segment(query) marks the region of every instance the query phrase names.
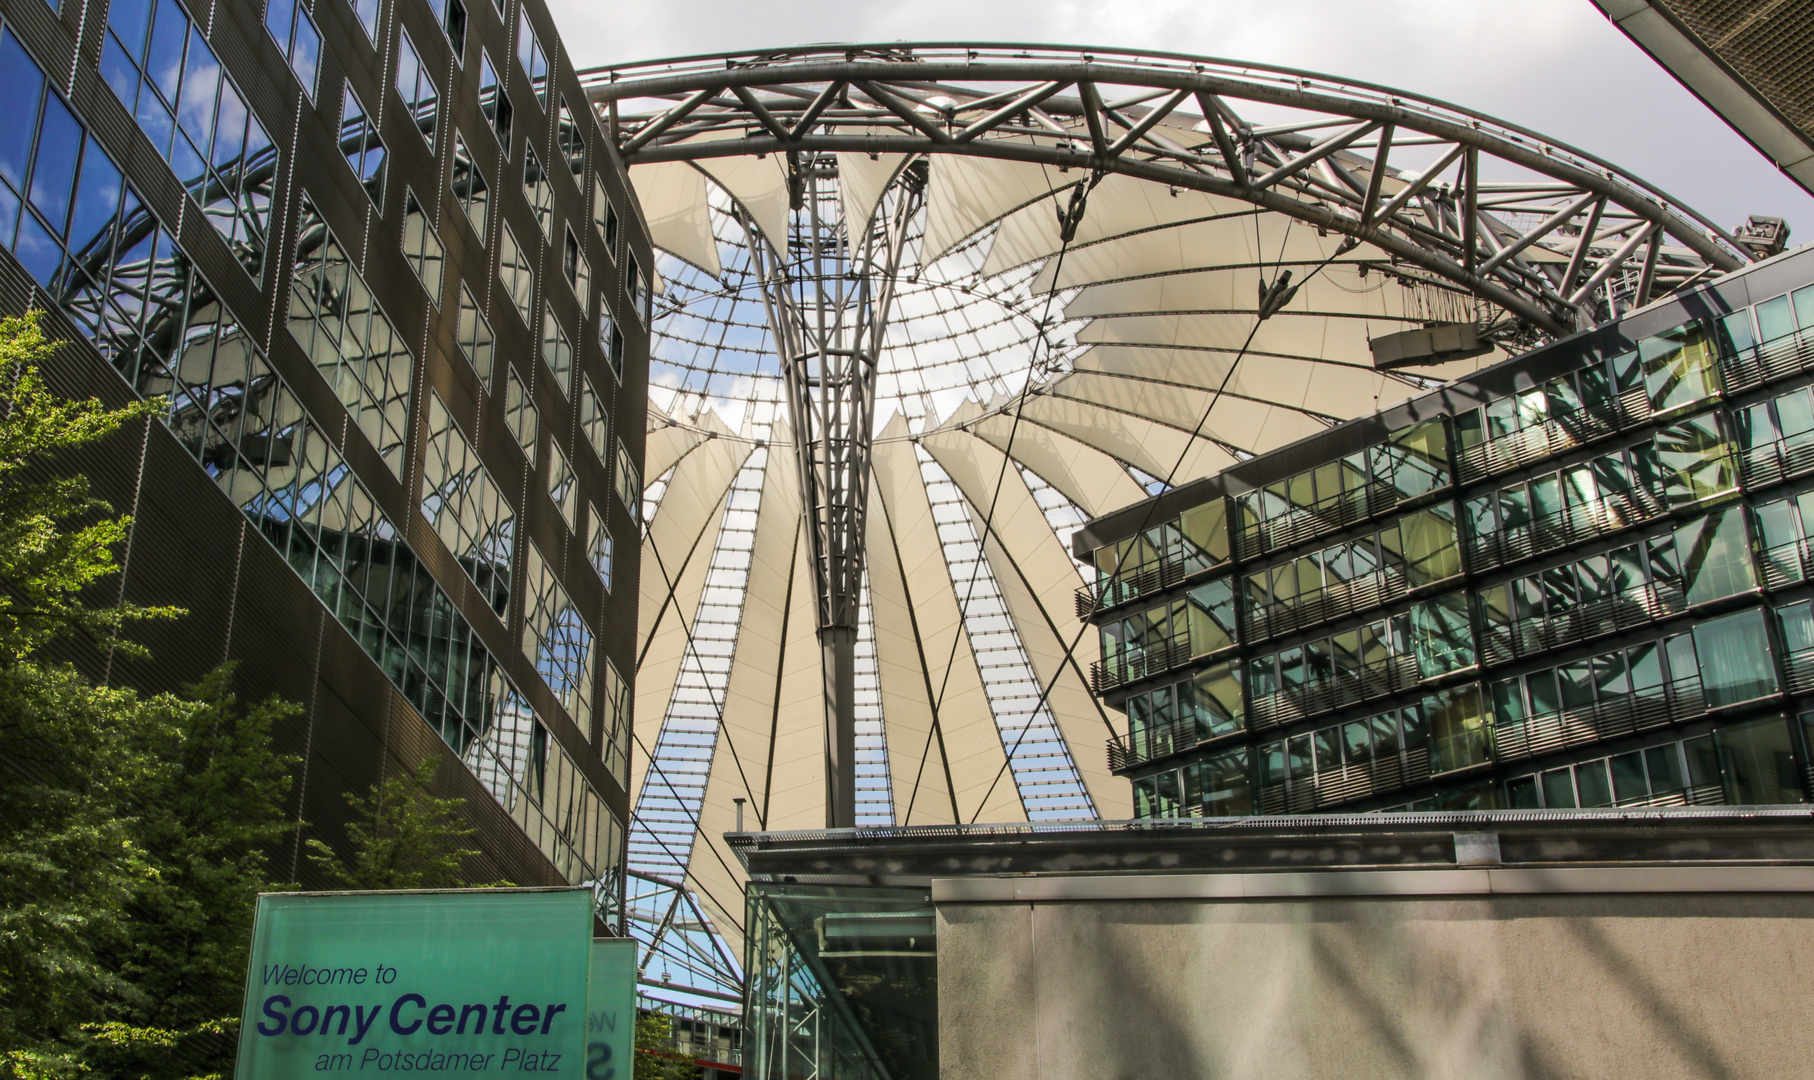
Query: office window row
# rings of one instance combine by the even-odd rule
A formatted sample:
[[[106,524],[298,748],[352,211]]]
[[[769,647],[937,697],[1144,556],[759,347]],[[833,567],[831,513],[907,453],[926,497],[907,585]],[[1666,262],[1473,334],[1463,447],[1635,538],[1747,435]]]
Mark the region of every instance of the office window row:
[[[424,442],[423,491],[420,505],[423,516],[452,553],[496,613],[505,615],[510,596],[511,570],[517,531],[516,514],[483,464],[476,451],[435,392],[431,391]]]
[[[1180,597],[1099,624],[1102,664],[1104,668],[1126,669],[1121,680],[1134,679],[1231,646],[1237,641],[1232,581],[1225,576],[1199,585]]]
[[[1713,804],[1760,805],[1807,802],[1805,750],[1813,717],[1791,720],[1782,716],[1770,716],[1718,728],[1704,735],[1509,778],[1502,785],[1504,807],[1515,809],[1550,809]]]
[[[300,200],[295,259],[286,327],[314,364],[393,473],[401,477],[415,361],[346,251],[306,195]]]
[[[268,241],[273,188],[278,170],[278,151],[206,41],[177,0],[113,0],[100,68],[104,79],[254,281],[261,280]]]

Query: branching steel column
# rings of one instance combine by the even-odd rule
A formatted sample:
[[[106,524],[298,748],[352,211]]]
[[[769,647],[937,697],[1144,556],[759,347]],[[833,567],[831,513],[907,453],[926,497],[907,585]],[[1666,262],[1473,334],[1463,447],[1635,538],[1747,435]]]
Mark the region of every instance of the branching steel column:
[[[921,197],[921,185],[910,181],[896,188],[892,213],[877,216],[875,224],[843,222],[833,156],[790,161],[797,199],[789,238],[772,238],[776,251],[766,250],[752,221],[743,218],[784,374],[817,595],[818,631],[823,657],[826,746],[826,826],[846,827],[855,825],[855,649],[858,633],[877,362],[894,293],[907,224]]]

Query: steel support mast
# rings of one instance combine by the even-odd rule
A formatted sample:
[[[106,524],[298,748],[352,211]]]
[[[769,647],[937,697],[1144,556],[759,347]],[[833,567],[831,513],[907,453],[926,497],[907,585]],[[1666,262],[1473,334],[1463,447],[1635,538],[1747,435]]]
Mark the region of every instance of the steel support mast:
[[[802,507],[813,569],[824,677],[826,824],[833,828],[855,825],[855,652],[860,614],[877,366],[895,288],[908,221],[921,196],[919,184],[901,183],[869,222],[847,224],[842,217],[834,156],[790,155],[789,170],[793,209],[790,236],[765,239],[748,215],[740,213],[780,358],[800,476]]]

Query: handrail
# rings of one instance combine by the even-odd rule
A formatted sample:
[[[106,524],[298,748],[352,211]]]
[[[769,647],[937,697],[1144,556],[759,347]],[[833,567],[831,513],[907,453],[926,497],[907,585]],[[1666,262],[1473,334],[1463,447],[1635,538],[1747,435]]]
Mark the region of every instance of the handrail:
[[[1559,710],[1503,723],[1495,721],[1492,730],[1492,757],[1497,761],[1510,761],[1540,755],[1571,746],[1590,743],[1700,716],[1709,710],[1702,683],[1698,673],[1577,708]]]
[[[1607,536],[1667,513],[1665,503],[1651,492],[1635,489],[1631,492],[1604,496],[1596,503],[1571,503],[1553,513],[1539,515],[1517,525],[1483,534],[1476,534],[1464,529],[1466,549],[1473,569],[1503,566],[1587,540]]]
[[[1648,582],[1622,590],[1608,596],[1582,602],[1560,615],[1536,616],[1493,625],[1481,619],[1480,639],[1482,663],[1488,665],[1540,653],[1642,625],[1685,611],[1689,603],[1680,585],[1672,582]]]
[[[1241,558],[1252,558],[1271,550],[1295,544],[1392,510],[1407,498],[1389,484],[1375,479],[1365,487],[1331,496],[1306,505],[1294,507],[1275,517],[1240,524],[1234,531],[1237,552]]]
[[[1409,590],[1409,581],[1401,567],[1385,566],[1366,575],[1327,583],[1319,588],[1290,600],[1276,602],[1249,609],[1248,638],[1254,642],[1388,603],[1405,595]]]
[[[1459,449],[1456,455],[1460,482],[1468,483],[1523,467],[1608,436],[1631,424],[1649,418],[1648,400],[1640,389],[1617,396],[1611,413],[1585,409],[1563,416],[1553,416],[1540,423]]]
[[[1194,566],[1189,556],[1182,560],[1162,556],[1128,567],[1123,567],[1107,579],[1083,586],[1075,591],[1075,608],[1078,619],[1088,619],[1101,612],[1135,602],[1144,597],[1176,585],[1189,577],[1216,569],[1222,564]]]
[[[1400,692],[1418,684],[1422,679],[1413,656],[1402,653],[1378,664],[1367,665],[1351,671],[1336,670],[1326,678],[1254,698],[1250,701],[1248,719],[1250,730],[1263,730],[1339,708]]]
[[[1187,633],[1174,633],[1160,645],[1143,651],[1137,656],[1130,657],[1126,648],[1119,657],[1091,663],[1090,678],[1092,690],[1099,695],[1129,683],[1149,677],[1182,665],[1193,658]]]
[[[1780,589],[1806,581],[1814,570],[1814,546],[1805,538],[1758,550],[1758,563],[1762,585],[1767,590]]]

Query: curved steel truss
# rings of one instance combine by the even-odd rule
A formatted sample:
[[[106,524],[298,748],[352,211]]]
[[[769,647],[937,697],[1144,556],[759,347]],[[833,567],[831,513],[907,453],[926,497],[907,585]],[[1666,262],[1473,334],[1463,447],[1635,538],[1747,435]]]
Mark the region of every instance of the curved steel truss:
[[[1375,246],[1389,258],[1487,299],[1546,336],[1567,333],[1595,321],[1591,302],[1603,283],[1629,264],[1640,267],[1636,304],[1705,274],[1735,269],[1751,257],[1726,230],[1601,159],[1522,128],[1431,98],[1301,71],[1178,55],[1046,47],[934,44],[883,46],[822,46],[598,68],[581,76],[626,164],[783,154],[795,176],[816,153],[959,154],[1041,163],[1088,177],[1117,173],[1242,201]],[[1414,150],[1418,159],[1435,161],[1413,171],[1394,166]],[[1532,258],[1536,248],[1569,256],[1565,260]]]

